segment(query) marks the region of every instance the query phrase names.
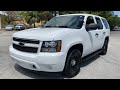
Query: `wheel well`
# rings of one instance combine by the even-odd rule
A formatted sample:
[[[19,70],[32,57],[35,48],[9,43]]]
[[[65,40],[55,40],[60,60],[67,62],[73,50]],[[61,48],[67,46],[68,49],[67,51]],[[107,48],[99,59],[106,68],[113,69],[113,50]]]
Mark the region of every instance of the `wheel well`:
[[[65,64],[66,66],[67,58],[70,52],[74,49],[79,49],[81,52],[81,56],[83,52],[83,45],[81,44],[77,44],[72,46],[71,46],[68,51],[67,54]],[[64,67],[63,72],[65,68],[66,67]]]
[[[77,44],[75,45],[74,45],[71,47],[70,48],[68,51],[67,55],[74,49],[79,49],[81,52],[82,55],[83,51],[83,45],[81,44]]]
[[[108,36],[104,39],[108,41],[109,41],[109,37]]]

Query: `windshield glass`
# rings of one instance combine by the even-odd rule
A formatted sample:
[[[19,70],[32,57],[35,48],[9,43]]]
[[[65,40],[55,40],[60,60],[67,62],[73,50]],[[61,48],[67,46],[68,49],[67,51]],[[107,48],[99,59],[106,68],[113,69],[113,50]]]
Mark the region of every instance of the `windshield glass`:
[[[69,16],[62,16],[54,17],[43,26],[46,27],[53,27],[66,28],[71,28],[80,29],[81,28],[83,24],[84,16],[82,15],[71,15]]]

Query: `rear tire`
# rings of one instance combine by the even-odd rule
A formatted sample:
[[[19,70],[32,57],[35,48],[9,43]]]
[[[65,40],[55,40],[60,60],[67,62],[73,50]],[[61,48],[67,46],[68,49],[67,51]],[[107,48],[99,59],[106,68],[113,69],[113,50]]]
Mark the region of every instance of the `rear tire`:
[[[105,40],[104,44],[102,48],[102,53],[101,51],[100,55],[106,55],[108,47],[108,40]]]
[[[73,50],[69,52],[67,57],[65,66],[63,72],[64,75],[70,78],[74,77],[75,76],[79,73],[81,64],[81,54],[80,50],[77,49],[73,49]]]

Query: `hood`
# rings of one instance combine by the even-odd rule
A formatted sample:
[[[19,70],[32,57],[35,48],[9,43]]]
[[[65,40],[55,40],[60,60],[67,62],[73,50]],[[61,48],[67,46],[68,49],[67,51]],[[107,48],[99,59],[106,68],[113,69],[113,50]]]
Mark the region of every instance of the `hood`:
[[[73,29],[63,28],[31,28],[33,29],[22,30],[24,31],[19,31],[13,34],[13,37],[25,38],[30,39],[34,39],[44,41],[53,40],[54,37],[60,34],[68,32],[72,30]]]

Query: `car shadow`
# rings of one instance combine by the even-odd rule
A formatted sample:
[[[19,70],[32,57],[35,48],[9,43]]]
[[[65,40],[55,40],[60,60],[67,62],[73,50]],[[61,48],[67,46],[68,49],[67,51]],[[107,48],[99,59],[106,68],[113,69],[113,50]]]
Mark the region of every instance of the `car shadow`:
[[[17,64],[14,65],[14,66],[16,70],[22,74],[32,78],[35,79],[64,79],[65,77],[64,78],[61,72],[47,72],[35,71],[26,69],[22,67]]]
[[[63,73],[59,72],[47,72],[35,71],[26,69],[22,67],[17,64],[14,65],[14,66],[16,70],[22,74],[32,78],[35,79],[65,79],[66,77],[61,74]],[[91,63],[96,60],[101,56],[99,55],[96,56],[88,60],[83,62],[81,66],[82,67],[89,65]],[[68,77],[67,79],[69,79]]]

